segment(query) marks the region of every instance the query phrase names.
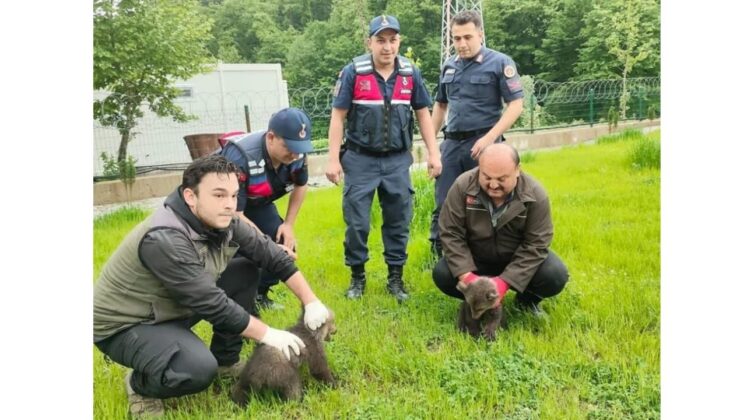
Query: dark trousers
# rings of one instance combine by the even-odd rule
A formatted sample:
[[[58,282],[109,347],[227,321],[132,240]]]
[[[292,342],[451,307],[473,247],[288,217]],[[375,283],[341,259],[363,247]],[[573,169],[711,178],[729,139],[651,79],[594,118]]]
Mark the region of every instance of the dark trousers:
[[[517,293],[517,299],[527,302],[539,303],[543,298],[555,296],[562,291],[569,277],[568,270],[560,259],[553,251],[549,249],[547,257],[540,266],[524,291]],[[432,273],[435,284],[443,293],[462,300],[464,298],[461,292],[456,289],[457,279],[451,273],[445,257],[439,259]],[[476,264],[478,269],[474,272],[479,275],[494,276],[500,275],[504,270],[507,263],[490,265]]]
[[[284,221],[280,216],[274,203],[270,203],[264,206],[246,207],[243,212],[245,216],[249,219],[264,233],[269,236],[273,241],[277,242],[276,239],[277,230]],[[271,287],[279,283],[279,279],[274,274],[267,271],[261,270],[260,281],[258,291],[262,294],[266,293]]]
[[[486,134],[484,133],[466,139],[460,140],[445,139],[440,146],[441,154],[442,172],[435,180],[435,208],[432,214],[430,233],[430,241],[437,241],[439,238],[439,231],[438,220],[441,209],[450,188],[459,175],[478,166],[478,162],[470,156],[471,149],[477,140]]]
[[[200,320],[199,316],[193,318],[170,321],[152,325],[140,324],[127,329],[97,343],[97,347],[113,361],[133,369],[131,385],[134,390],[141,395],[158,398],[170,398],[199,392],[207,388],[215,377],[218,365],[227,366],[238,361],[243,341],[241,335],[225,333],[214,327],[210,350],[205,344],[190,328]],[[257,286],[258,269],[245,258],[237,257],[232,260],[216,284],[224,290],[229,297],[249,312],[254,314],[254,302]]]
[[[377,189],[383,222],[381,229],[385,262],[389,265],[404,265],[407,259],[407,245],[413,208],[413,191],[409,171],[413,158],[410,152],[395,153],[385,157],[376,157],[363,154],[347,149],[340,158],[345,175],[342,205],[344,219],[346,226],[344,245],[345,257],[345,264],[351,266],[363,264],[369,259],[367,243],[370,227],[370,210]]]

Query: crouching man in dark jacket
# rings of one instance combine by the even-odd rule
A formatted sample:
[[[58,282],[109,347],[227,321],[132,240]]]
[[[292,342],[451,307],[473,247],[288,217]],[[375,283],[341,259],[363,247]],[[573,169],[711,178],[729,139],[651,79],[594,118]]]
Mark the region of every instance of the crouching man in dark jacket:
[[[517,292],[516,305],[539,316],[545,315],[538,303],[544,298],[556,295],[564,288],[569,276],[566,266],[549,247],[554,236],[548,195],[535,179],[520,171],[518,151],[505,143],[496,143],[486,147],[481,154],[478,168],[467,171],[457,178],[447,196],[440,214],[440,236],[444,257],[439,260],[433,271],[433,279],[440,290],[450,296],[463,299],[463,294],[455,288],[458,282],[473,282],[481,275],[493,277],[501,297],[492,306],[498,306],[508,289],[512,288]]]
[[[243,336],[277,348],[288,358],[305,346],[300,338],[286,331],[271,328],[251,315],[261,267],[277,275],[305,306],[305,324],[310,329],[317,329],[328,318],[328,310],[317,298],[289,255],[268,237],[242,221],[235,214],[238,189],[238,168],[222,156],[209,156],[195,161],[184,171],[182,183],[153,214],[133,229],[106,263],[94,288],[94,342],[99,349],[113,360],[132,369],[124,378],[132,416],[155,416],[164,413],[161,399],[199,392],[207,388],[217,375],[236,373]],[[200,319],[213,325],[213,335],[209,349],[190,329]],[[237,252],[246,258],[231,259]]]

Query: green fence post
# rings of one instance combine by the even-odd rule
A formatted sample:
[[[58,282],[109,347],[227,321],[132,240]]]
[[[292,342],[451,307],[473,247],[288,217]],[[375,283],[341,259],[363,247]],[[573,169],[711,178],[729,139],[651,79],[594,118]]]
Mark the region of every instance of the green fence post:
[[[645,91],[644,86],[640,86],[638,96],[638,119],[640,122],[643,118],[644,112],[643,114],[644,101]]]
[[[530,133],[534,133],[534,113],[536,104],[536,100],[533,92],[530,96]]]
[[[593,126],[594,122],[594,89],[590,87],[588,96],[589,100],[589,122],[591,127]]]

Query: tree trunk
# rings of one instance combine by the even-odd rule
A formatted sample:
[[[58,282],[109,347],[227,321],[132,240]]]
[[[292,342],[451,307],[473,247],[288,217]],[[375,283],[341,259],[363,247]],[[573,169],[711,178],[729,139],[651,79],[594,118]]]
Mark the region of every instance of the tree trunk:
[[[126,159],[127,151],[127,147],[130,140],[130,129],[125,131],[121,132],[121,140],[119,146],[118,153],[118,157],[119,169],[123,163]]]
[[[626,63],[623,72],[622,90],[622,94],[620,100],[620,112],[622,120],[626,120],[626,114],[628,98],[627,95],[627,83],[628,67]]]

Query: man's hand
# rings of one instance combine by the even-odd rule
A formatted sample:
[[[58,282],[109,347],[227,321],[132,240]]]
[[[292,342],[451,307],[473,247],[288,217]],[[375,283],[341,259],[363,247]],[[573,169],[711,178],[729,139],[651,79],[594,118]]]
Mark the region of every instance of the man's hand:
[[[501,303],[504,297],[509,288],[508,284],[502,277],[497,276],[492,278],[492,280],[496,285],[498,291],[499,297],[494,304],[494,308],[498,307]]]
[[[259,342],[276,348],[284,354],[289,361],[292,353],[289,351],[292,349],[295,355],[300,355],[300,348],[305,348],[304,342],[297,336],[287,331],[275,329],[268,327],[266,333]]]
[[[329,312],[325,305],[318,300],[315,300],[305,305],[304,325],[311,330],[315,330],[325,323],[329,315]]]
[[[289,249],[292,250],[297,248],[296,243],[294,232],[292,226],[286,223],[282,223],[278,228],[276,235],[276,241],[282,244]]]
[[[427,162],[427,166],[428,174],[429,178],[433,179],[439,176],[442,170],[442,165],[440,157],[438,154],[428,156]]]
[[[338,185],[342,178],[343,174],[343,170],[340,162],[337,160],[330,159],[327,165],[327,170],[326,168],[325,174],[328,180],[336,185]]]
[[[490,135],[486,134],[475,142],[475,143],[471,149],[471,158],[477,160],[480,154],[485,147],[493,143],[495,139],[491,139]]]

